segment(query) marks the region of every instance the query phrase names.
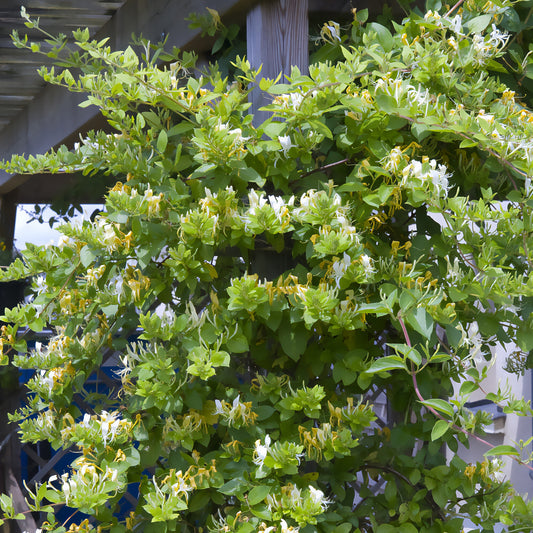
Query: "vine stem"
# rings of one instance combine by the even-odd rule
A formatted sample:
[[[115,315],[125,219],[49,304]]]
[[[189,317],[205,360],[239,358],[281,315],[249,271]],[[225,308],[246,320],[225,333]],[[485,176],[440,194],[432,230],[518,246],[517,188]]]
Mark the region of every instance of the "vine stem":
[[[472,437],[479,442],[484,444],[490,449],[496,448],[491,443],[473,433],[471,433],[454,423],[448,420],[432,407],[424,404],[425,400],[419,389],[413,364],[411,361],[411,374],[413,382],[413,386],[417,397],[434,416],[449,423],[454,430],[462,433],[469,437]],[[397,318],[400,324],[406,343],[410,349],[413,347],[405,324],[400,314],[398,314]],[[520,464],[533,471],[533,467],[515,456],[509,456],[514,460]]]
[[[340,160],[311,170],[304,173],[299,176],[298,179],[301,179],[308,176],[313,174],[319,172],[350,162],[351,158],[347,158]]]
[[[449,11],[443,16],[447,17],[451,15],[451,13],[452,13],[465,1],[463,0],[459,0],[453,7],[449,9]]]

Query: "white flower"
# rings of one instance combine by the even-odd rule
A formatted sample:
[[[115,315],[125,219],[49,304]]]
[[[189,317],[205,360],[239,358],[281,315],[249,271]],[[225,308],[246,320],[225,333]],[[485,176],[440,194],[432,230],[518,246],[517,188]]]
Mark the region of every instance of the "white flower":
[[[335,282],[338,289],[340,281],[344,275],[351,264],[351,257],[345,252],[342,260],[337,261],[333,263],[332,267],[333,273],[333,277]]]
[[[109,413],[106,411],[102,411],[100,418],[100,430],[103,438],[104,444],[107,444],[108,440],[111,441],[114,439],[120,428],[121,422],[118,417],[117,413]]]
[[[251,402],[244,403],[240,402],[240,395],[238,395],[231,404],[225,401],[215,400],[216,409],[214,414],[219,415],[230,425],[243,424],[248,424],[253,414],[251,411]]]
[[[119,358],[124,368],[117,370],[114,372],[118,377],[122,378],[130,374],[132,370],[131,360],[130,359],[127,353],[123,356]]]
[[[188,499],[188,493],[194,489],[189,485],[183,475],[181,470],[176,473],[177,480],[170,486],[172,491],[175,496],[184,496],[187,501]]]
[[[104,475],[104,479],[109,479],[114,482],[117,480],[118,476],[118,470],[114,468],[110,468],[109,466],[106,466],[106,470]]]
[[[290,93],[290,101],[292,106],[294,110],[298,110],[303,100],[303,95],[300,93]]]
[[[494,115],[485,113],[484,109],[480,109],[482,110],[479,110],[478,115],[477,117],[478,121],[482,121],[482,125],[488,126],[493,124],[494,122]]]
[[[219,131],[225,131],[229,129],[228,123],[221,123],[219,120],[218,124],[215,125],[214,130],[218,132]]]
[[[260,197],[256,191],[252,189],[248,194],[249,200],[249,210],[250,214],[255,215],[257,210],[262,208],[263,206],[267,205],[267,201],[262,192]]]
[[[46,279],[45,275],[41,274],[34,278],[34,282],[35,286],[39,293],[45,288],[46,284]]]
[[[458,35],[463,35],[462,30],[462,19],[460,15],[456,15],[450,22],[450,29],[455,33]]]
[[[162,304],[156,309],[156,313],[160,316],[162,325],[164,327],[166,326],[170,327],[174,324],[176,317],[175,313],[171,305],[165,305]]]
[[[458,258],[455,258],[452,266],[448,256],[446,256],[445,259],[447,263],[447,272],[446,277],[448,277],[450,281],[450,284],[455,284],[459,282],[463,279],[464,275],[460,267]]]
[[[505,480],[505,476],[501,469],[503,465],[501,460],[497,459],[493,459],[490,464],[491,476],[496,482],[501,483]]]
[[[311,500],[315,505],[320,506],[324,511],[331,502],[326,498],[323,492],[319,489],[315,489],[311,484],[309,487],[310,496]]]
[[[280,522],[281,529],[281,533],[297,533],[299,530],[299,528],[295,528],[292,526],[289,527],[284,519],[281,519]]]
[[[447,41],[447,42],[456,52],[458,49],[458,45],[454,37],[450,37]]]
[[[484,37],[478,33],[473,34],[472,42],[476,60],[478,64],[483,64],[486,57],[488,57],[490,54],[491,47],[486,43]]]
[[[479,364],[483,363],[481,355],[482,355],[483,339],[479,332],[479,328],[476,322],[472,322],[465,331],[462,325],[456,327],[461,333],[462,337],[458,344],[459,348],[464,346],[470,350],[469,356],[474,362]]]
[[[293,146],[291,139],[289,135],[284,135],[286,136],[280,136],[279,135],[278,140],[281,146],[285,157],[286,157],[288,152],[291,148],[295,146],[294,144]]]
[[[400,147],[395,147],[390,151],[389,155],[382,159],[381,162],[384,163],[384,169],[395,174],[399,169],[400,164],[403,160],[403,153]]]
[[[63,373],[62,369],[56,368],[57,369],[52,369],[48,371],[41,370],[40,375],[40,380],[42,384],[48,387],[49,394],[53,389],[56,382],[60,381]]]
[[[82,422],[79,423],[79,427],[80,426],[84,428],[89,428],[90,426],[91,418],[90,414],[86,413],[85,412]]]
[[[282,197],[277,197],[273,195],[269,195],[268,198],[269,202],[275,213],[279,221],[282,222],[282,217],[287,211],[284,201]]]
[[[367,275],[374,273],[375,271],[372,260],[368,255],[364,254],[360,256],[360,260],[361,264],[365,271]]]
[[[409,86],[409,89],[407,90],[407,94],[411,104],[415,104],[420,107],[423,106],[428,106],[430,100],[429,91],[428,89],[422,90],[422,87],[420,85],[416,88],[413,86]]]
[[[492,23],[492,31],[490,37],[489,44],[496,48],[503,47],[506,45],[510,35],[506,32],[502,32]]]
[[[448,179],[451,175],[446,172],[447,170],[446,166],[441,164],[437,166],[435,160],[430,160],[430,166],[429,177],[433,184],[435,190],[438,196],[442,191],[447,193],[449,185]]]
[[[225,413],[222,402],[220,400],[216,399],[215,401],[216,409],[214,414],[223,414]]]
[[[340,28],[339,24],[333,21],[329,21],[328,23],[324,24],[321,34],[324,39],[333,41],[335,40],[341,42],[340,32]],[[329,37],[330,39],[325,38]]]
[[[425,164],[429,163],[429,170],[425,170],[422,162],[414,160],[409,163],[402,171],[402,180],[400,184],[403,187],[408,186],[410,181],[414,179],[414,187],[418,188],[428,183],[438,197],[443,193],[446,197],[449,187],[448,178],[452,175],[447,173],[447,169],[445,165],[438,164],[435,160],[426,161]],[[416,183],[417,181],[422,183]]]
[[[263,464],[266,457],[267,457],[271,442],[271,439],[269,435],[266,435],[265,439],[265,443],[263,446],[260,439],[256,440],[255,445],[254,455],[253,462],[261,468]]]
[[[290,500],[290,504],[293,509],[295,508],[302,507],[303,500],[301,495],[301,491],[298,487],[294,486],[292,486],[292,487],[289,494]]]

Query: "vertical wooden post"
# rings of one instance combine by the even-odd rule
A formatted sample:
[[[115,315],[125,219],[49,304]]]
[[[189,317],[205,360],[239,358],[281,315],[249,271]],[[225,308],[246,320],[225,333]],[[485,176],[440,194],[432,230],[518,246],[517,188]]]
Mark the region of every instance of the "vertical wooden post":
[[[14,193],[8,193],[0,197],[0,246],[2,243],[6,250],[12,250],[13,246],[17,206],[14,199]]]
[[[250,11],[247,17],[247,56],[253,68],[257,69],[262,65],[261,77],[276,78],[281,71],[283,75],[289,75],[292,66],[297,66],[304,75],[308,70],[308,41],[309,37],[308,22],[308,0],[264,0]],[[268,113],[258,110],[262,105],[266,105],[270,102],[259,89],[255,89],[251,95],[252,106],[251,111],[255,115],[254,124],[259,124],[268,117]]]

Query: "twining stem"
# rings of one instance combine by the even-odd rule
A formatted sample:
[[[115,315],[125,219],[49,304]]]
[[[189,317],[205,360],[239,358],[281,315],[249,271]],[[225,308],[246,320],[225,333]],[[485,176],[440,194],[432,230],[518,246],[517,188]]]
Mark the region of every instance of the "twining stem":
[[[447,17],[451,15],[464,1],[465,0],[459,0],[453,7],[449,9],[449,11],[443,16]]]
[[[413,382],[413,386],[417,397],[434,416],[449,423],[451,428],[464,434],[469,437],[472,437],[479,442],[485,444],[490,449],[496,447],[484,439],[474,434],[469,432],[463,428],[452,422],[451,422],[430,406],[424,404],[425,400],[419,389],[416,376],[416,372],[414,369],[414,365],[411,361],[411,374]],[[397,318],[400,324],[406,343],[410,349],[413,347],[405,324],[400,314]],[[514,456],[509,456],[520,464],[533,471],[533,467],[523,461],[519,458]]]
[[[301,179],[315,173],[323,171],[349,162],[351,158],[345,158],[345,159],[334,162],[311,170],[300,175],[298,179]]]

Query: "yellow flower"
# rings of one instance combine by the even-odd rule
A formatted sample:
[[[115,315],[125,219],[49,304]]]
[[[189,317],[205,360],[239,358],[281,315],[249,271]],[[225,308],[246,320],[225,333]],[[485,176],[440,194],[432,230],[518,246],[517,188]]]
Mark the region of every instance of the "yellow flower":
[[[464,473],[467,478],[471,480],[472,480],[473,477],[476,471],[476,465],[470,464],[465,468],[465,469]]]

